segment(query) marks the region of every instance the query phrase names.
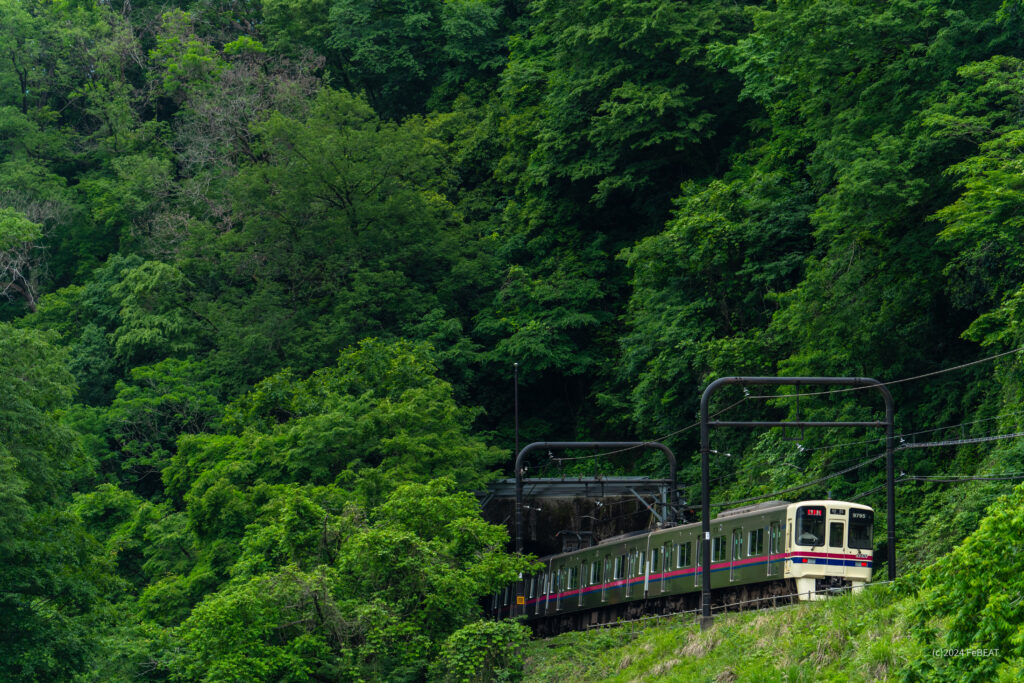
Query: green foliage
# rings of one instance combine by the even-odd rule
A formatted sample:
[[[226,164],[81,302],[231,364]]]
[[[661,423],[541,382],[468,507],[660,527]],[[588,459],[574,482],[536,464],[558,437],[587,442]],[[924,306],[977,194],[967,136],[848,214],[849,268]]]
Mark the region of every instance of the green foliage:
[[[129,271],[143,264],[143,260],[137,256],[113,256],[101,267],[96,269],[86,284],[70,286],[45,295],[41,298],[37,311],[21,320],[22,324],[30,328],[55,331],[70,349],[71,357],[69,367],[77,380],[79,401],[88,404],[106,404],[112,399],[115,382],[123,371],[123,365],[116,361],[112,334],[119,326],[120,301],[113,293],[113,288],[121,283]]]
[[[62,508],[71,487],[89,475],[90,465],[76,446],[73,434],[56,414],[70,402],[75,387],[66,366],[67,352],[54,345],[55,336],[0,323],[0,384],[8,390],[0,416],[0,625],[0,677],[12,680],[39,680],[69,678],[90,660],[93,635],[89,628],[89,609],[100,607],[101,591],[118,587],[107,574],[104,557],[78,521]]]
[[[530,633],[528,628],[513,621],[506,620],[501,622],[489,621],[474,622],[451,634],[445,641],[438,658],[432,667],[431,676],[433,680],[463,683],[491,681],[521,680],[522,651],[529,641]]]
[[[503,34],[507,29],[506,4],[492,0],[418,0],[414,2],[368,2],[364,0],[336,0],[330,4],[325,45],[333,60],[338,60],[346,88],[364,93],[377,112],[386,118],[399,119],[409,114],[422,113],[428,104],[433,108],[443,106],[464,87],[493,81],[498,69],[504,64]]]
[[[955,201],[934,214],[946,227],[939,236],[954,248],[954,255],[946,270],[950,282],[948,286],[955,301],[962,307],[976,310],[997,304],[1014,289],[1022,278],[1018,268],[1020,256],[1010,235],[1019,225],[1012,208],[1020,191],[1014,148],[1021,134],[1021,119],[1016,115],[1021,63],[1017,58],[1000,55],[986,61],[966,65],[959,70],[962,91],[950,94],[946,101],[936,105],[929,121],[936,135],[977,145],[976,154],[948,168],[946,174],[956,178],[962,193]]]
[[[477,597],[509,581],[528,566],[525,561],[512,559],[500,550],[508,536],[503,529],[483,523],[472,495],[453,492],[451,479],[401,486],[367,519],[349,505],[339,516],[314,502],[330,492],[294,486],[276,490],[265,505],[258,522],[248,526],[239,560],[232,571],[235,579],[202,602],[181,626],[183,649],[173,666],[175,680],[300,680],[328,676],[338,680],[378,679],[397,680],[421,676],[442,639],[478,616]]]
[[[42,236],[41,225],[30,221],[22,212],[9,208],[0,208],[0,250],[8,250],[36,240]]]
[[[370,340],[341,353],[337,367],[321,370],[304,381],[285,374],[270,378],[226,410],[225,423],[236,435],[201,435],[183,438],[170,466],[164,470],[164,482],[173,496],[188,495],[220,509],[220,496],[226,495],[224,487],[259,480],[272,483],[299,482],[319,484],[360,482],[371,505],[379,501],[371,471],[388,482],[415,481],[448,473],[463,486],[481,485],[487,467],[503,455],[469,433],[476,411],[456,405],[450,384],[435,377],[427,348],[400,341],[391,344]]]
[[[151,261],[142,264],[126,273],[123,280],[112,288],[111,293],[121,301],[119,316],[121,324],[112,334],[116,355],[130,363],[139,364],[147,360],[185,353],[196,348],[194,340],[200,331],[200,322],[188,307],[192,285],[180,270],[166,263]]]
[[[1021,568],[1018,545],[1024,523],[1024,489],[1018,486],[1011,495],[1002,498],[990,507],[977,529],[958,547],[924,571],[919,603],[912,614],[918,629],[932,634],[943,647],[953,649],[983,649],[997,651],[992,657],[951,657],[941,658],[922,656],[914,666],[912,680],[922,676],[961,681],[996,680],[998,674],[1008,674],[1021,645],[1021,625],[1020,586]]]
[[[695,410],[697,395],[687,389],[710,376],[730,374],[769,375],[781,344],[763,331],[777,307],[775,297],[798,283],[803,273],[803,258],[809,249],[810,196],[804,181],[780,170],[767,172],[752,168],[748,175],[727,181],[715,181],[705,186],[685,185],[676,214],[662,233],[645,239],[622,255],[634,273],[630,313],[632,333],[622,339],[631,363],[622,369],[634,380],[633,403],[640,422],[661,432]]]
[[[742,116],[729,92],[728,78],[707,64],[707,43],[737,37],[745,22],[740,6],[709,2],[683,4],[644,0],[626,3],[585,2],[568,5],[551,2],[533,3],[530,32],[512,41],[509,65],[503,76],[503,92],[514,111],[505,126],[514,143],[510,154],[516,156],[519,186],[544,196],[543,186],[555,186],[580,200],[582,211],[588,201],[615,215],[619,204],[641,216],[662,217],[668,196],[683,178],[703,175],[714,162],[715,146],[701,150],[701,145],[720,131],[729,130]]]
[[[547,682],[570,680],[604,681],[661,680],[673,682],[729,680],[774,683],[803,683],[896,680],[900,671],[921,648],[905,618],[911,601],[897,598],[885,586],[876,586],[859,595],[836,597],[822,603],[804,603],[778,610],[716,615],[713,628],[702,632],[690,617],[669,618],[641,624],[571,633],[529,643],[523,650],[525,680]]]
[[[0,290],[0,359],[0,475],[0,678],[118,680],[515,679],[521,626],[478,622],[477,599],[526,566],[501,552],[506,536],[483,522],[469,493],[484,486],[512,441],[511,362],[519,362],[521,427],[528,439],[673,436],[683,478],[696,481],[692,420],[701,387],[723,374],[870,374],[884,380],[922,374],[1024,344],[1024,274],[1019,243],[1022,19],[1019,2],[793,0],[781,3],[495,0],[188,2],[176,8],[145,0],[125,4],[0,0]],[[969,436],[1020,431],[1024,376],[1014,355],[893,387],[901,432],[968,421]],[[851,463],[844,436],[808,432],[800,454],[777,433],[721,437],[734,456],[712,464],[721,496],[774,491]],[[986,506],[1009,485],[997,481],[973,484],[905,483],[897,523],[901,563],[927,565],[984,522]],[[880,639],[852,611],[797,635],[778,673],[756,659],[745,665],[687,668],[680,678],[799,678],[809,659],[838,681],[839,641],[866,633],[875,640],[853,657],[856,676],[884,677],[908,659],[903,645]],[[1011,679],[1018,671],[1015,596],[975,583],[965,588],[974,617],[928,593],[918,620],[937,633],[951,624],[1009,644],[1000,662],[927,662],[913,655],[909,675]],[[983,443],[898,455],[897,468],[912,474],[1017,472],[1024,460],[1020,445]],[[849,394],[801,403],[801,417],[874,419],[874,404]],[[836,495],[859,495],[881,485],[878,471],[858,471],[828,484]],[[658,473],[660,458],[602,462],[607,473]],[[766,418],[764,404],[747,400],[733,415]],[[977,542],[942,562],[967,565]],[[784,396],[768,405],[769,414],[796,410]],[[608,675],[636,676],[617,660]]]
[[[156,67],[156,73],[162,73],[161,86],[162,94],[172,97],[182,95],[184,90],[200,87],[209,79],[213,79],[224,66],[216,53],[210,46],[195,35],[189,13],[179,10],[174,10],[164,14],[161,18],[161,27],[157,36],[156,47],[148,54]]]
[[[161,473],[170,461],[180,435],[205,433],[215,428],[223,409],[217,396],[218,386],[204,376],[195,362],[167,359],[151,366],[139,366],[132,369],[128,379],[118,383],[115,389],[116,396],[109,407],[99,413],[103,426],[93,432],[103,437],[109,450],[98,456],[102,464],[120,482],[148,498],[159,498]]]

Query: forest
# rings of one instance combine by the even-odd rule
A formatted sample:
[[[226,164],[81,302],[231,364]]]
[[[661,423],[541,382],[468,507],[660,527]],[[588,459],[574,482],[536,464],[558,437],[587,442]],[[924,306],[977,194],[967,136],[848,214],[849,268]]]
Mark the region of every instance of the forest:
[[[1000,649],[981,674],[958,662],[963,680],[986,680],[999,666],[1024,666],[1024,560],[1014,550],[1024,529],[1024,441],[1001,437],[1024,432],[1024,7],[1018,0],[617,0],[0,0],[0,522],[0,681],[458,681],[514,678],[523,625],[483,620],[480,599],[536,565],[509,551],[509,531],[482,518],[476,492],[510,472],[514,453],[513,363],[517,362],[521,440],[663,440],[677,453],[687,500],[699,495],[699,442],[693,425],[704,386],[729,375],[864,376],[891,383],[901,444],[940,443],[898,452],[898,565],[920,592],[921,617],[952,625],[946,644]],[[885,446],[874,431],[717,432],[712,472],[717,501],[769,494],[869,461]],[[798,390],[735,389],[720,394],[712,409],[738,419],[875,420],[882,406],[865,391],[793,399]],[[877,460],[798,494],[860,500],[884,511],[884,469]],[[626,453],[603,459],[535,462],[532,472],[665,475],[663,458]],[[885,514],[876,515],[876,557],[885,558]],[[936,662],[921,661],[906,676],[928,677]],[[993,546],[1006,556],[979,560]]]

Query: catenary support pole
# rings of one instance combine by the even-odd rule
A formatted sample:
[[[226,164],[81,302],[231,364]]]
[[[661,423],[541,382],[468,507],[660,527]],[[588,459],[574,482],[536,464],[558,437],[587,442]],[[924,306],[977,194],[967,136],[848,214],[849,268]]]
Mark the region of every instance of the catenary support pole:
[[[704,630],[712,625],[711,604],[711,564],[709,468],[710,440],[710,427],[884,427],[886,431],[887,550],[888,577],[892,580],[896,578],[894,467],[894,403],[890,392],[884,384],[872,378],[858,377],[726,377],[713,381],[702,394],[700,410],[702,526],[702,595],[701,626]],[[885,422],[850,421],[846,422],[764,421],[711,421],[709,417],[710,399],[718,389],[726,385],[813,386],[835,385],[871,388],[876,390],[882,395],[885,405]]]

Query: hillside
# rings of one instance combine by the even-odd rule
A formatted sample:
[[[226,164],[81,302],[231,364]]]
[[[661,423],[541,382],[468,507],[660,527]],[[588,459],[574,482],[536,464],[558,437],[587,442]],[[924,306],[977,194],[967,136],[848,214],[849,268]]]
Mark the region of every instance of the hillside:
[[[0,554],[0,681],[456,681],[482,666],[513,667],[523,628],[482,621],[481,599],[533,567],[533,558],[514,554],[506,526],[485,522],[476,493],[511,472],[516,441],[662,441],[676,453],[686,505],[699,499],[699,395],[716,378],[739,375],[875,377],[893,392],[898,442],[896,528],[887,530],[880,429],[715,429],[711,473],[716,504],[789,495],[856,500],[875,508],[874,557],[887,557],[893,531],[900,575],[925,577],[907,619],[967,644],[1001,643],[1000,672],[1019,668],[1017,541],[985,521],[1000,518],[1016,530],[1024,468],[1024,197],[1020,145],[1024,135],[1024,4],[1019,0],[683,0],[160,0],[0,0]],[[710,408],[734,420],[877,421],[883,405],[870,393],[730,386]],[[665,475],[660,453],[531,455],[528,475]],[[934,674],[912,651],[876,640],[880,655],[851,651],[849,663],[867,676],[880,665]],[[718,676],[727,666],[716,645],[702,661]],[[969,537],[998,551],[951,551]],[[741,616],[752,647],[767,631]],[[631,514],[608,501],[602,521]],[[586,532],[593,520],[579,513],[567,525]],[[905,632],[894,602],[891,633]]]
[[[532,642],[525,654],[524,681],[541,683],[571,680],[628,682],[648,680],[708,682],[746,682],[901,681],[900,674],[921,645],[909,631],[905,617],[908,601],[894,598],[884,586],[872,588],[861,596],[836,598],[819,604],[802,604],[760,612],[722,614],[711,629],[703,633],[692,617],[666,618],[657,622],[566,634],[547,640]]]

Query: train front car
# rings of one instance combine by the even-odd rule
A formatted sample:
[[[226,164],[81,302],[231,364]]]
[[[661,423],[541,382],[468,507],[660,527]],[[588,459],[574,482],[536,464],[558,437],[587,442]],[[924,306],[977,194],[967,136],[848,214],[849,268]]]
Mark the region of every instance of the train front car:
[[[800,600],[824,599],[828,590],[851,586],[855,591],[871,580],[873,561],[873,539],[872,534],[874,514],[870,507],[853,503],[832,500],[801,501],[787,506],[787,520],[785,577],[794,579]]]

